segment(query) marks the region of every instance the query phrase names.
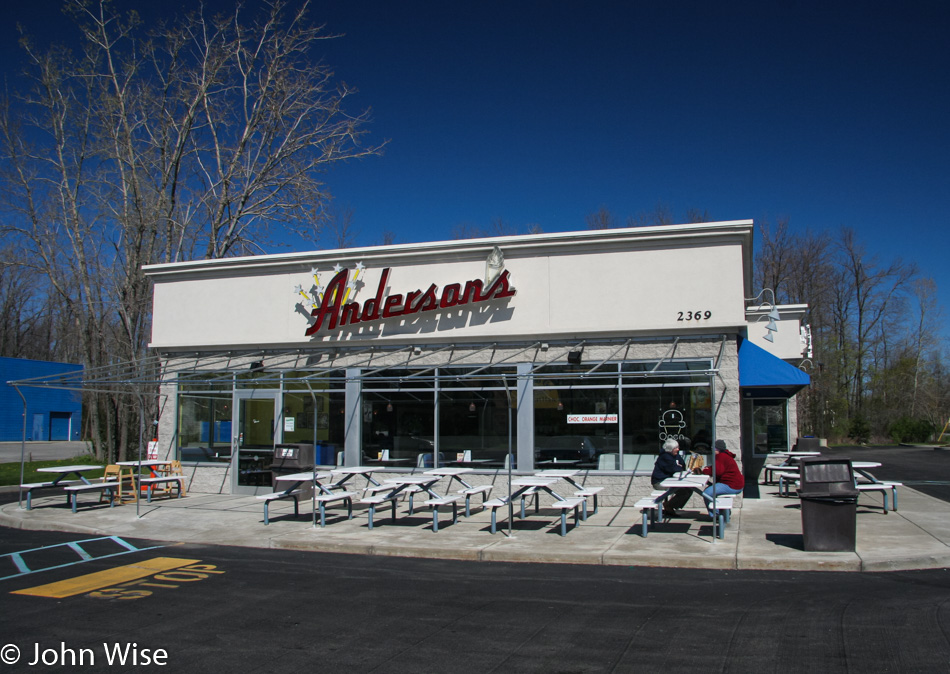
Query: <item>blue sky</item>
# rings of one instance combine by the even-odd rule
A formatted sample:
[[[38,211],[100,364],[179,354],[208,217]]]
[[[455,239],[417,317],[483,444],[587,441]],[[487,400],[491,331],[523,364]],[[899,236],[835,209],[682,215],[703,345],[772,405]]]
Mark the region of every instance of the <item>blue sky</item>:
[[[484,228],[498,218],[520,232],[533,223],[550,232],[585,229],[585,216],[604,205],[621,220],[664,204],[679,223],[690,209],[706,210],[713,219],[788,220],[795,231],[855,229],[872,254],[914,262],[938,283],[942,306],[950,308],[950,203],[950,2],[912,2],[603,2],[331,0],[312,4],[312,17],[346,36],[325,44],[325,58],[340,78],[360,90],[354,101],[373,110],[371,140],[389,140],[383,156],[336,168],[325,178],[338,203],[352,208],[360,246],[380,243],[383,231],[393,231],[399,243],[447,239],[458,224]],[[13,21],[19,20],[43,37],[56,37],[61,29],[57,1],[37,0],[5,10],[3,59],[15,56]]]

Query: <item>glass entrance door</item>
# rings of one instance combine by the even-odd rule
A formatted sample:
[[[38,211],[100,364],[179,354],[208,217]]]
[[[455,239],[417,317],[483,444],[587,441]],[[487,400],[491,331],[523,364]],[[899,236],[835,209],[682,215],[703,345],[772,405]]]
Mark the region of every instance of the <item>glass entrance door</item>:
[[[232,441],[234,448],[232,462],[232,492],[242,494],[266,493],[272,491],[270,466],[273,462],[275,444],[280,442],[280,428],[278,422],[278,392],[252,390],[235,392],[235,397],[233,426],[234,430]]]

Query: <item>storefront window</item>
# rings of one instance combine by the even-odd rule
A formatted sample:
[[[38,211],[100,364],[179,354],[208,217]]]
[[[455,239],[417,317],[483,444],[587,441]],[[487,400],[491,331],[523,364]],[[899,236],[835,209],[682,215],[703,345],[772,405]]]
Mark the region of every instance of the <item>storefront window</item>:
[[[258,371],[241,372],[237,374],[235,378],[235,385],[237,389],[278,389],[280,386],[280,372],[262,370]]]
[[[624,384],[643,384],[648,376],[650,384],[685,384],[694,383],[699,384],[708,382],[708,372],[711,367],[710,360],[696,360],[694,361],[664,361],[657,364],[657,361],[635,362],[627,362],[622,364],[622,371],[624,375]]]
[[[317,465],[330,466],[337,464],[337,454],[343,450],[345,438],[345,400],[344,383],[342,377],[333,377],[339,372],[328,372],[318,373],[302,371],[284,372],[283,387],[285,392],[283,397],[282,442],[315,444],[315,461]]]
[[[286,391],[283,396],[282,443],[302,443],[315,445],[315,464],[323,466],[336,465],[338,452],[343,451],[345,435],[344,412],[345,396],[343,391],[324,390],[300,391]]]
[[[584,469],[598,469],[605,460],[601,456],[614,457],[619,453],[620,422],[618,404],[618,391],[616,387],[592,387],[572,386],[564,388],[554,388],[546,387],[550,380],[536,382],[535,395],[535,444],[534,457],[536,468],[551,468],[560,463]]]
[[[231,460],[232,397],[229,390],[227,394],[214,392],[200,393],[181,393],[178,397],[178,458],[184,462],[227,462]]]
[[[708,361],[664,362],[659,368],[656,363],[621,363],[622,376],[618,379],[617,364],[606,364],[592,375],[581,366],[552,366],[544,370],[552,376],[535,379],[535,462],[540,467],[547,467],[556,462],[569,462],[577,467],[600,470],[651,470],[664,440],[668,437],[676,438],[684,448],[708,449],[712,435],[712,413],[709,396]],[[579,385],[577,378],[570,377],[578,368],[588,373]],[[618,405],[618,381],[624,382]],[[666,367],[670,374],[656,375]]]
[[[372,389],[383,389],[398,390],[413,388],[432,389],[435,369],[431,368],[424,370],[414,370],[398,368],[394,368],[364,374],[365,387]]]
[[[752,403],[753,435],[755,446],[755,454],[765,454],[788,451],[787,400],[781,399],[754,399]]]
[[[363,430],[362,447],[364,462],[409,467],[426,464],[426,454],[430,461],[434,449],[435,409],[434,391],[368,391],[364,390],[362,402],[362,426]]]
[[[439,392],[439,465],[450,463],[476,468],[483,467],[503,467],[509,451],[509,440],[512,444],[511,449],[515,454],[517,406],[516,392],[512,390],[486,388],[454,389]],[[509,419],[512,431],[509,437]],[[509,394],[511,405],[509,409]]]
[[[472,367],[468,368],[452,367],[438,368],[440,389],[457,388],[487,387],[504,389],[506,385],[510,389],[515,389],[517,373],[515,367]]]
[[[684,450],[707,451],[711,443],[712,431],[712,414],[708,387],[641,386],[624,389],[623,402],[624,441],[621,468],[628,470],[650,470],[666,438],[676,439]]]
[[[234,374],[229,372],[202,372],[198,373],[180,374],[178,378],[178,390],[181,392],[231,392],[233,387]]]

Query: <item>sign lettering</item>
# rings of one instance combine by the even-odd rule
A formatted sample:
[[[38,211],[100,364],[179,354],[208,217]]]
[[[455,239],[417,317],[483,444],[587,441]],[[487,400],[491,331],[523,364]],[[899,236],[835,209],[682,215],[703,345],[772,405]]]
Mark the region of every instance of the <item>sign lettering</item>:
[[[567,424],[577,424],[602,423],[614,424],[618,423],[618,414],[569,414],[567,417]]]
[[[317,320],[305,332],[306,336],[314,335],[323,328],[333,330],[340,326],[350,325],[479,303],[515,296],[517,290],[510,285],[508,269],[504,271],[486,287],[482,280],[476,279],[462,283],[449,283],[439,292],[438,286],[434,284],[424,291],[420,289],[402,294],[384,295],[391,268],[385,268],[382,272],[375,296],[365,301],[361,308],[359,301],[346,301],[349,273],[347,269],[340,270],[327,285],[319,307],[314,306],[310,315]]]

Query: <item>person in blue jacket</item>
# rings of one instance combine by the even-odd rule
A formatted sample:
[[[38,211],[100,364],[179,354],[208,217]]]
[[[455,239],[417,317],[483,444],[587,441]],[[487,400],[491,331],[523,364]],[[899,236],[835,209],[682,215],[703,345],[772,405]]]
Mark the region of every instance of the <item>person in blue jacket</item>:
[[[684,458],[679,452],[679,444],[675,439],[669,438],[664,442],[662,450],[655,464],[651,479],[653,488],[657,490],[663,490],[662,481],[675,476],[676,473],[686,471],[686,466]],[[687,502],[691,496],[692,490],[684,488],[676,491],[673,496],[668,499],[664,506],[663,513],[664,517],[672,517],[676,515],[676,511],[682,508]]]

